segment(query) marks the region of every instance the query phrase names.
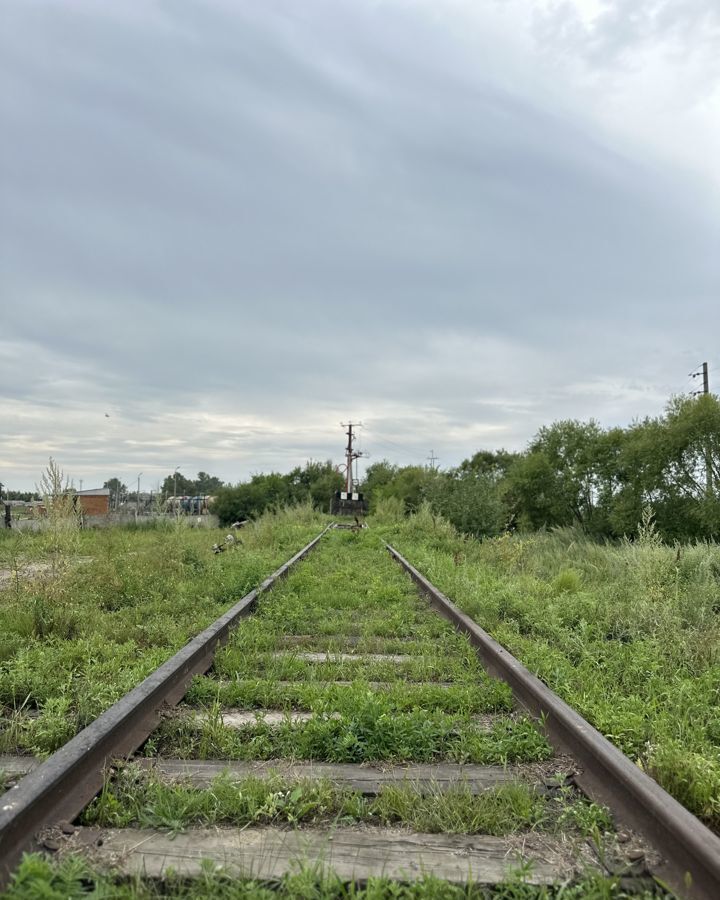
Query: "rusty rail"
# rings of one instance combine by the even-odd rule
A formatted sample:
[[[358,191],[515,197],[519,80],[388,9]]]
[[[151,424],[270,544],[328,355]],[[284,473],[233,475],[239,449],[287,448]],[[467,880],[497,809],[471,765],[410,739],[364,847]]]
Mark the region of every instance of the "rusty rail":
[[[467,635],[489,673],[509,683],[518,702],[533,715],[539,717],[552,745],[573,757],[582,767],[575,780],[591,798],[608,806],[616,819],[634,827],[650,839],[665,858],[664,863],[653,873],[680,895],[695,900],[718,900],[720,896],[720,839],[601,734],[433,585],[399,553],[390,544],[385,544],[391,555],[405,570],[438,613]]]
[[[41,828],[74,818],[101,789],[106,767],[112,760],[123,758],[138,748],[157,726],[162,709],[175,704],[183,697],[193,676],[209,670],[218,648],[227,641],[230,632],[240,618],[248,614],[258,598],[284,576],[316,546],[327,530],[325,530],[185,646],[22,780],[2,796],[0,810],[0,889],[7,882],[23,851],[31,847],[36,834]]]

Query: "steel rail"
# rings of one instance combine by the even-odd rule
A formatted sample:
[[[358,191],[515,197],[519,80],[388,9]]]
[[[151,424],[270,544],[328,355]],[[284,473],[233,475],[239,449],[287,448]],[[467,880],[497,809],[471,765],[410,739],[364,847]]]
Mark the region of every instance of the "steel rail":
[[[575,780],[591,798],[608,806],[617,820],[638,828],[664,856],[663,864],[653,873],[682,896],[696,900],[718,900],[720,896],[720,839],[617,748],[451,601],[390,545],[385,545],[391,555],[406,571],[437,612],[468,636],[488,672],[509,684],[518,702],[534,716],[539,717],[551,743],[574,758],[582,767]]]
[[[163,709],[175,704],[183,697],[193,676],[209,670],[218,648],[227,641],[230,632],[239,619],[250,612],[256,600],[313,550],[326,532],[326,529],[158,668],[0,798],[0,889],[6,884],[23,851],[30,848],[39,829],[65,821],[72,821],[102,787],[106,767],[112,761],[125,757],[137,749],[157,726]]]

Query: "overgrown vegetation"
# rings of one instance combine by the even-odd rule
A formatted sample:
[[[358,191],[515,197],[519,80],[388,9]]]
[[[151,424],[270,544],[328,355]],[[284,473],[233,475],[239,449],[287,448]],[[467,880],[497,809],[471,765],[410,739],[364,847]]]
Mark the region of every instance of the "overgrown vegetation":
[[[713,394],[694,399],[677,397],[671,400],[664,415],[620,428],[603,429],[595,422],[561,421],[540,429],[523,453],[481,451],[454,469],[439,473],[422,467],[395,467],[384,461],[368,467],[364,488],[376,512],[382,501],[393,500],[402,504],[406,512],[417,512],[423,501],[465,533],[481,536],[496,536],[506,529],[536,530],[547,527],[574,526],[595,537],[636,536],[644,507],[652,505],[658,531],[666,540],[720,537],[720,403]]]
[[[82,816],[85,824],[107,827],[133,827],[166,829],[172,832],[187,828],[220,825],[243,827],[250,825],[351,825],[359,823],[388,826],[402,825],[423,833],[453,833],[503,835],[538,827],[553,828],[571,803],[550,801],[522,783],[509,784],[481,794],[473,794],[467,786],[459,786],[450,790],[420,793],[411,783],[384,787],[377,797],[366,797],[357,791],[337,787],[324,780],[289,781],[281,777],[233,779],[227,775],[216,778],[208,789],[198,789],[184,783],[168,784],[151,772],[129,765],[99,796]],[[590,804],[579,801],[586,809]],[[601,824],[608,826],[607,817]]]
[[[205,718],[186,716],[165,720],[147,745],[146,752],[185,757],[260,760],[279,758],[350,762],[390,760],[423,761],[447,759],[485,763],[546,759],[551,753],[548,744],[529,720],[504,716],[487,722],[473,718],[478,712],[507,711],[512,704],[509,689],[486,675],[469,643],[429,609],[407,577],[390,559],[372,533],[332,532],[305,562],[260,603],[254,615],[240,623],[226,646],[216,656],[212,677],[196,678],[187,701],[207,704]],[[220,711],[230,700],[247,709],[257,705],[257,696],[282,701],[281,709],[295,705],[314,713],[309,721],[265,722],[262,717],[241,728],[227,727]],[[328,649],[326,640],[311,639],[319,622],[345,624],[345,636],[355,634],[357,655],[346,659]],[[403,650],[401,660],[362,656],[363,643],[371,640],[380,652]],[[381,623],[392,623],[395,644],[389,646],[375,633]],[[317,650],[318,644],[325,649],[315,661],[303,658],[303,649]],[[302,634],[304,647],[287,646],[286,638]]]
[[[20,865],[5,896],[6,900],[97,900],[154,900],[171,897],[181,900],[389,900],[535,900],[658,900],[669,895],[653,890],[624,889],[621,877],[609,878],[598,875],[588,875],[571,885],[539,886],[528,884],[522,871],[503,885],[492,888],[470,884],[458,886],[428,876],[405,885],[385,878],[371,878],[364,884],[343,882],[338,877],[316,865],[309,865],[271,885],[250,879],[244,880],[209,867],[201,879],[185,880],[171,873],[161,882],[153,882],[139,876],[119,883],[110,875],[98,872],[80,857],[74,855],[56,863],[39,855],[27,855]]]
[[[212,511],[219,517],[221,524],[229,524],[237,520],[254,518],[268,510],[308,503],[320,511],[327,512],[334,492],[342,488],[343,479],[329,460],[323,463],[310,461],[303,468],[297,467],[287,474],[274,473],[253,475],[249,481],[221,487],[216,491]]]
[[[192,759],[270,760],[279,758],[347,763],[359,763],[369,761],[406,761],[429,762],[446,759],[458,762],[505,765],[510,762],[543,760],[553,755],[550,747],[532,722],[524,718],[517,719],[503,718],[487,729],[467,716],[451,716],[442,712],[419,710],[403,713],[385,713],[381,703],[372,695],[360,706],[352,706],[341,712],[318,713],[306,721],[293,721],[289,716],[281,724],[271,724],[258,717],[257,722],[237,728],[224,725],[219,707],[212,708],[206,717],[186,717],[166,719],[146,744],[146,754]]]
[[[0,585],[0,752],[50,753],[138,682],[317,533],[322,525],[309,507],[295,512],[268,515],[242,532],[242,542],[224,554],[214,555],[211,548],[220,535],[210,530],[195,530],[171,524],[149,530],[113,529],[86,532],[69,526],[64,516],[41,533],[0,531],[0,569],[6,574]]]
[[[416,515],[382,527],[385,535],[415,565],[497,639],[687,807],[715,828],[720,828],[720,547],[707,543],[671,547],[664,545],[649,513],[641,520],[637,540],[601,545],[576,530],[566,529],[526,536],[508,535],[481,542],[463,536],[425,507]]]

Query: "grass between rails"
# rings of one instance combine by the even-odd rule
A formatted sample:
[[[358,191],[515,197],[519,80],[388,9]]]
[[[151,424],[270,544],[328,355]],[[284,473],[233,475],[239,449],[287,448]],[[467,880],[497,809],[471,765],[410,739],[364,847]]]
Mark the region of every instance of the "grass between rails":
[[[477,684],[452,684],[447,686],[399,681],[373,683],[358,680],[349,684],[326,683],[314,681],[280,682],[270,679],[221,681],[206,677],[196,677],[185,699],[186,703],[209,707],[216,703],[222,707],[243,709],[266,708],[285,710],[297,709],[318,712],[354,708],[370,694],[376,697],[384,712],[389,713],[423,709],[453,713],[473,714],[506,711],[512,709],[512,696],[508,686],[496,680],[487,680]]]
[[[550,747],[533,722],[526,719],[501,719],[486,732],[470,719],[433,711],[389,712],[371,696],[346,715],[320,714],[307,721],[268,725],[260,717],[255,724],[236,728],[224,726],[219,707],[215,707],[205,719],[175,718],[165,720],[146,743],[144,754],[188,759],[269,760],[280,758],[334,762],[406,761],[429,762],[444,759],[482,764],[499,764],[544,760],[553,756]]]
[[[111,900],[155,900],[170,897],[180,900],[658,900],[669,896],[654,890],[629,891],[623,888],[622,879],[590,875],[571,885],[564,884],[548,887],[528,885],[521,870],[505,884],[490,888],[473,885],[458,886],[430,877],[406,885],[383,878],[372,878],[365,884],[346,883],[316,866],[306,866],[274,885],[251,880],[240,880],[209,867],[202,878],[190,881],[171,875],[161,882],[153,882],[139,877],[117,882],[110,873],[100,873],[79,857],[69,857],[57,863],[39,855],[28,855],[21,863],[4,898],[8,900]]]
[[[325,660],[316,662],[303,659],[298,653],[284,652],[279,656],[266,653],[254,653],[239,646],[230,647],[219,652],[214,665],[214,673],[222,678],[248,679],[254,676],[269,680],[344,681],[348,680],[381,681],[389,682],[400,680],[415,682],[451,682],[459,684],[473,684],[487,680],[487,676],[474,655],[465,658],[449,656],[441,647],[429,645],[427,654],[401,661],[375,660],[360,656],[356,659],[344,659],[329,654]]]
[[[322,521],[308,510],[266,517],[242,533],[243,544],[233,551],[217,556],[210,550],[218,535],[212,531],[173,526],[145,531],[119,528],[63,535],[63,544],[46,534],[13,533],[0,539],[0,567],[19,569],[19,560],[50,560],[49,573],[37,578],[14,578],[0,592],[0,752],[48,753],[56,749],[142,679],[321,530]],[[86,558],[82,564],[73,563],[79,555]]]
[[[546,758],[551,751],[531,723],[510,719],[497,724],[490,733],[483,733],[468,717],[469,709],[453,716],[435,708],[427,712],[413,706],[401,711],[378,691],[367,690],[367,685],[355,685],[344,697],[320,697],[319,713],[312,722],[270,728],[263,723],[241,730],[223,728],[217,703],[206,723],[167,721],[146,747],[147,753],[159,748],[176,756],[178,737],[189,745],[189,755],[231,758],[236,741],[240,746],[236,758],[304,758],[346,762],[367,759],[427,760],[449,758],[486,762]],[[470,886],[458,888],[430,878],[407,886],[377,878],[362,886],[344,884],[313,866],[272,886],[227,878],[213,871],[196,883],[170,879],[161,884],[138,880],[115,882],[111,875],[97,875],[81,860],[69,859],[54,864],[28,856],[18,871],[8,897],[143,897],[166,896],[194,898],[275,897],[327,897],[498,898],[502,900],[545,900],[555,897],[623,898],[624,894],[617,881],[595,878],[550,889],[525,886],[522,871],[506,885],[490,890]],[[419,637],[434,645],[436,658],[453,657],[460,689],[493,684],[480,672],[452,631],[424,607],[403,575],[384,555],[379,556],[373,536],[330,535],[324,548],[297,570],[298,580],[306,582],[321,619],[323,606],[337,608],[338,598],[320,584],[330,567],[336,593],[342,589],[347,632],[323,632],[356,634],[359,620],[366,634],[384,634],[368,621],[380,622],[384,609],[391,609],[393,618],[416,641],[425,622],[437,632]],[[415,818],[430,823],[433,817],[447,831],[454,819],[456,829],[490,814],[472,799],[461,797],[444,809],[422,808],[415,798],[397,790],[377,812],[400,822]],[[147,815],[160,814],[180,825],[185,814],[192,812],[193,797],[150,797],[131,784],[126,798],[120,798],[112,811],[109,792],[105,797],[107,814],[124,815],[132,802]],[[308,623],[300,615],[309,594],[292,577],[261,602],[258,615],[271,619],[275,598],[287,591],[287,613],[297,617],[297,634],[308,633]],[[303,796],[288,785],[279,801],[296,820],[302,809]],[[380,603],[354,589],[364,571],[370,571],[380,594]],[[497,828],[504,817],[522,812],[522,795],[513,798],[520,807],[508,812],[509,797],[496,799],[494,813]],[[345,540],[355,541],[352,566],[340,552]],[[405,686],[394,666],[386,675],[399,693]],[[578,824],[593,821],[594,811],[573,812]],[[255,799],[259,804],[275,802],[259,789]],[[232,645],[243,650],[243,631],[241,627]],[[347,704],[339,720],[331,716]],[[253,648],[249,628],[246,648]],[[224,811],[221,803],[214,813],[217,817]],[[524,810],[531,819],[534,807]],[[322,791],[321,785],[307,790]]]
[[[196,679],[190,701],[212,697],[210,713],[206,720],[167,719],[148,744],[147,752],[186,757],[261,760],[278,758],[322,760],[330,762],[460,760],[484,763],[545,759],[551,755],[550,749],[533,724],[526,720],[502,719],[487,732],[469,717],[472,705],[501,710],[510,708],[510,694],[507,688],[488,678],[467,641],[434,614],[418,596],[414,586],[384,552],[376,538],[367,533],[334,532],[287,580],[260,602],[254,617],[241,623],[228,644],[216,657],[214,675],[234,680],[222,685],[210,679]],[[337,605],[340,597],[355,628],[377,619],[385,608],[423,654],[401,663],[359,659],[310,663],[289,652],[276,657],[255,648],[270,634],[278,638],[286,621],[300,608],[322,611],[323,604]],[[255,724],[238,729],[224,727],[219,704],[248,697],[241,683],[262,674],[261,695],[288,707],[287,699],[302,700],[316,715],[310,721],[272,726],[259,719]],[[460,693],[444,698],[445,688],[417,685],[415,698],[405,679],[413,677],[423,681],[457,681],[459,691],[466,690],[465,703],[459,703]],[[328,679],[346,680],[362,678],[346,688],[325,684]],[[292,694],[277,682],[306,680]],[[388,682],[388,689],[372,690],[367,681]]]
[[[453,681],[476,685],[490,682],[468,641],[428,608],[411,583],[381,548],[377,538],[366,533],[333,532],[328,535],[320,548],[281,585],[262,601],[253,617],[241,623],[228,644],[215,658],[214,673],[222,678],[241,679],[324,681],[361,679],[367,681]],[[368,647],[342,647],[342,634],[360,634],[366,641],[379,637],[376,625],[392,623],[396,638],[406,639],[406,643],[392,646],[411,659],[399,662],[362,658]],[[320,652],[327,652],[327,634],[320,635],[315,627],[322,621],[338,627],[343,624],[353,630],[337,632],[336,652],[351,650],[359,655],[357,659],[341,660],[329,652],[324,662],[310,662],[301,658],[301,653],[319,646]],[[294,634],[319,636],[315,644],[310,641],[300,650],[285,650],[282,645],[282,635]],[[337,609],[342,602],[341,616],[327,611]]]
[[[174,832],[193,826],[304,825],[341,824],[401,825],[422,833],[457,833],[501,836],[536,828],[567,831],[568,824],[581,825],[585,833],[611,826],[607,813],[599,807],[566,794],[551,798],[540,795],[522,782],[505,785],[475,796],[467,786],[460,785],[450,790],[421,793],[410,783],[384,787],[376,797],[366,797],[354,790],[337,787],[325,780],[289,780],[280,776],[263,779],[249,777],[237,780],[225,775],[216,778],[209,789],[198,789],[182,782],[170,784],[143,768],[131,765],[124,768],[82,815],[82,824],[104,827],[131,827],[167,829]]]
[[[601,546],[572,531],[500,538],[481,542],[459,536],[450,526],[423,511],[409,520],[382,529],[385,536],[435,584],[679,800],[716,829],[720,829],[720,548],[709,544],[663,547],[648,525],[637,542]]]

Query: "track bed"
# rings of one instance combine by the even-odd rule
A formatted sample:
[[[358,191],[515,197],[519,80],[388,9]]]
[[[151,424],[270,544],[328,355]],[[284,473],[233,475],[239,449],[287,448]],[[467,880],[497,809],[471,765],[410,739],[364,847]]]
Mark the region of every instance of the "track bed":
[[[116,764],[99,795],[73,823],[59,823],[42,831],[41,842],[61,867],[79,854],[89,868],[127,885],[134,878],[136,895],[157,890],[179,896],[211,881],[213,891],[238,878],[253,895],[249,881],[270,882],[282,894],[300,871],[322,883],[378,884],[379,896],[395,896],[391,882],[404,882],[422,893],[434,878],[464,895],[485,889],[500,896],[552,896],[562,885],[575,884],[578,897],[597,889],[600,896],[656,895],[649,875],[658,858],[653,848],[626,827],[617,833],[606,810],[588,801],[576,787],[578,763],[553,751],[538,724],[515,706],[509,686],[486,675],[469,640],[436,614],[371,532],[329,531],[317,548],[281,582],[259,599],[253,613],[239,623],[205,675],[195,677],[181,704],[163,711],[159,724],[132,759]],[[0,764],[14,780],[34,768],[34,761],[12,758]]]

